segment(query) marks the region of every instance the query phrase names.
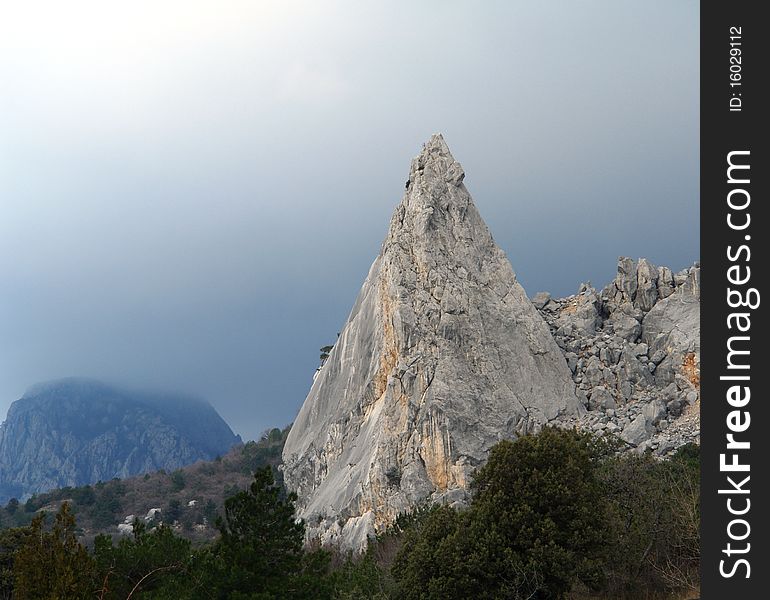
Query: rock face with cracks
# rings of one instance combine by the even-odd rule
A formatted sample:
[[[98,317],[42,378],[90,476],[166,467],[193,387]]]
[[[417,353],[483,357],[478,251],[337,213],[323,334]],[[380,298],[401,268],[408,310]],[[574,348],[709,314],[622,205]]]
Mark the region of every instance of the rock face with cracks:
[[[581,416],[586,410],[576,396],[571,370],[540,314],[527,297],[504,253],[495,243],[463,183],[464,172],[440,135],[434,135],[411,165],[405,196],[394,212],[385,241],[368,274],[334,348],[318,374],[289,434],[283,453],[285,483],[299,495],[299,515],[307,521],[309,537],[340,544],[343,549],[362,550],[368,536],[386,527],[395,517],[425,501],[463,502],[473,469],[485,461],[490,447],[500,440],[533,431],[548,423]]]

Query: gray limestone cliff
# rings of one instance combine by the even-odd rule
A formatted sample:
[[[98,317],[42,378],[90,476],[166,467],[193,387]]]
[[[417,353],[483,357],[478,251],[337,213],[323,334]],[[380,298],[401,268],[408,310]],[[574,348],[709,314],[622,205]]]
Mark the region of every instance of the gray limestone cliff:
[[[81,485],[163,469],[175,469],[202,459],[212,459],[241,441],[210,405],[202,401],[182,396],[129,392],[95,381],[73,378],[37,385],[12,404],[5,421],[0,426],[0,505],[13,496],[22,499],[32,494],[59,487]]]
[[[309,536],[357,550],[365,546],[366,537],[388,525],[396,515],[426,501],[463,502],[473,469],[485,461],[489,448],[499,440],[539,429],[544,424],[578,417],[586,411],[576,396],[572,373],[544,320],[527,297],[504,253],[495,243],[463,183],[464,172],[440,135],[434,135],[411,165],[406,192],[392,217],[387,235],[335,345],[318,374],[289,434],[283,453],[285,482],[299,497],[299,513],[308,523]]]

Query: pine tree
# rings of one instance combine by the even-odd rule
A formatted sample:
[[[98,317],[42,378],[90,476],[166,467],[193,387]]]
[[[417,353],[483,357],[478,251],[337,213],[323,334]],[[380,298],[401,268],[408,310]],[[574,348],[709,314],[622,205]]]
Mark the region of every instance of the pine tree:
[[[0,600],[11,600],[13,593],[13,572],[14,556],[19,549],[23,546],[31,530],[27,527],[0,529]]]
[[[68,503],[64,503],[56,515],[52,529],[48,531],[44,528],[46,517],[45,513],[38,514],[31,523],[30,532],[21,548],[15,554],[13,567],[14,579],[14,599],[19,600],[77,600],[83,598],[94,598],[94,562],[85,549],[77,540],[75,534],[76,522]]]
[[[285,496],[276,484],[270,466],[257,470],[249,490],[239,492],[225,501],[224,517],[217,518],[217,526],[221,534],[216,559],[218,574],[214,586],[221,596],[233,599],[322,598],[329,592],[323,577],[327,564],[324,554],[315,553],[307,554],[303,551],[305,524],[295,519],[296,494],[292,493]]]

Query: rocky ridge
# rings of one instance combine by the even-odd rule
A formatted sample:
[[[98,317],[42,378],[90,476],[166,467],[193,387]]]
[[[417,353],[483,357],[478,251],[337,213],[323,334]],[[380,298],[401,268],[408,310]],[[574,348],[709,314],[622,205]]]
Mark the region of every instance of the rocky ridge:
[[[564,425],[574,425],[600,434],[607,433],[617,435],[637,452],[651,451],[658,456],[666,456],[686,442],[700,442],[700,314],[700,264],[674,274],[666,267],[657,267],[644,258],[635,261],[626,257],[620,257],[615,280],[599,292],[588,284],[582,284],[577,295],[555,300],[547,293],[535,294],[533,303],[548,324],[556,342],[562,350],[577,387],[577,394],[588,411],[578,419],[565,420]]]

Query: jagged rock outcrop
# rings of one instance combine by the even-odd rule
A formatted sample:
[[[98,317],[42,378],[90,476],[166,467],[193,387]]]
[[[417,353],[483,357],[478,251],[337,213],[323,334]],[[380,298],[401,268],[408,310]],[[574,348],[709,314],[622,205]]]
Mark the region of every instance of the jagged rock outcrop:
[[[32,494],[59,487],[81,485],[163,469],[175,469],[202,459],[211,459],[226,452],[240,440],[210,405],[202,401],[181,396],[128,392],[92,380],[66,379],[34,386],[10,406],[5,422],[0,427],[0,505],[12,497],[22,499]]]
[[[699,442],[700,428],[699,409],[700,403],[700,268],[699,264],[675,274],[665,267],[656,267],[644,258],[635,261],[623,256],[618,262],[616,279],[600,292],[584,283],[576,295],[557,300],[544,293],[535,294],[532,301],[547,321],[573,375],[578,395],[589,410],[581,418],[564,421],[598,433],[614,433],[638,452],[649,450],[660,456],[665,456],[687,442]]]
[[[428,499],[447,502],[462,501],[473,469],[485,461],[489,448],[499,440],[534,430],[547,423],[578,416],[585,410],[576,397],[572,375],[546,324],[524,293],[507,258],[493,240],[464,185],[464,173],[440,135],[434,135],[411,165],[406,193],[392,216],[388,234],[332,351],[319,372],[291,430],[283,454],[286,485],[300,495],[299,515],[307,521],[310,535],[324,542],[341,541],[343,548],[362,549],[369,535],[387,525],[398,514]],[[590,329],[592,316],[586,312],[585,327]]]

